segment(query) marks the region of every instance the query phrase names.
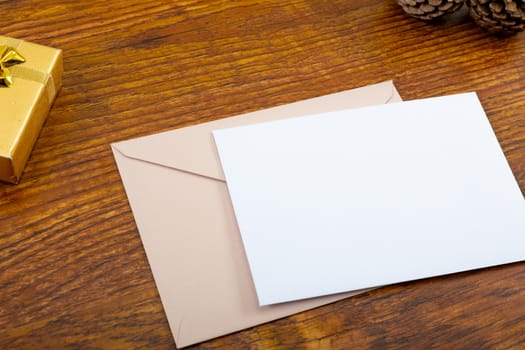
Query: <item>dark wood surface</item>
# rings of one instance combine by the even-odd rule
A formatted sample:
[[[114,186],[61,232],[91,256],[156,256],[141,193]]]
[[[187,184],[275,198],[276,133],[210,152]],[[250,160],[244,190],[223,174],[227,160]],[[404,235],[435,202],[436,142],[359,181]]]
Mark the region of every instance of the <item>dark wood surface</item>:
[[[0,34],[64,49],[65,61],[64,85],[48,117],[19,185],[0,184],[0,349],[175,349],[174,343],[109,146],[111,142],[164,131],[392,79],[405,100],[476,90],[523,192],[525,187],[525,33],[498,39],[475,26],[464,9],[445,20],[430,24],[406,16],[395,1],[367,0],[214,1],[210,0],[167,1],[153,0],[77,1],[0,0]],[[442,348],[447,349],[525,349],[525,263],[516,264],[386,287],[330,305],[197,345],[194,349],[364,349]]]

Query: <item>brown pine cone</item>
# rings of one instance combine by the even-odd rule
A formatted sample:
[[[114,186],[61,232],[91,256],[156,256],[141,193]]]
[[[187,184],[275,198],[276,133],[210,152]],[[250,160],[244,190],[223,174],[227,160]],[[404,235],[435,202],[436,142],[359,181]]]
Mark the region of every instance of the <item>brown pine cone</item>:
[[[399,5],[410,15],[419,19],[426,20],[430,20],[438,18],[450,13],[454,12],[461,8],[465,0],[399,0]]]
[[[470,15],[478,25],[491,33],[512,34],[525,30],[525,0],[467,0]]]

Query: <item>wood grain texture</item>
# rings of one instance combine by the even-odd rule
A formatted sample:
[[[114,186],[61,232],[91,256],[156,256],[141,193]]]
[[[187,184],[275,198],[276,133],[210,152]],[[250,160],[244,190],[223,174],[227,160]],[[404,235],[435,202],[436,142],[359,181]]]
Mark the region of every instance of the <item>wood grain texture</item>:
[[[391,79],[405,100],[471,91],[477,91],[521,188],[525,193],[525,33],[504,39],[488,35],[467,18],[465,9],[443,21],[428,24],[406,16],[394,0],[351,0],[227,1],[205,0],[164,1],[156,0],[74,1],[0,0],[1,34],[64,49],[65,61],[64,85],[42,131],[19,185],[0,184],[0,349],[171,349],[175,347],[109,146],[111,142],[151,134]],[[516,264],[392,286],[191,347],[195,349],[386,349],[426,348],[463,349],[525,349],[525,263]]]

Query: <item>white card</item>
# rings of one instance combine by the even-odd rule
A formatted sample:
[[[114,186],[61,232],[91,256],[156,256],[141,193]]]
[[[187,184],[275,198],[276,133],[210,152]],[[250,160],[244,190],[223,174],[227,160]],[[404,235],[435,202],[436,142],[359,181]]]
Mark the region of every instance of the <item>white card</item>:
[[[260,304],[265,305],[389,284],[525,260],[525,202],[522,194],[475,93],[464,94],[356,109],[213,131]]]

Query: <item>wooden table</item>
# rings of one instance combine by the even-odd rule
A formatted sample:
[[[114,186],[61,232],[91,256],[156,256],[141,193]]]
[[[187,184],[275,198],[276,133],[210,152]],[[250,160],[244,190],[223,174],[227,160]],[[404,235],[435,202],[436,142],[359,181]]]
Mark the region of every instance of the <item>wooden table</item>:
[[[430,24],[406,16],[394,0],[266,1],[220,1],[212,0],[164,1],[156,0],[74,1],[0,0],[1,34],[64,49],[65,59],[64,85],[37,142],[19,186],[0,184],[0,349],[171,349],[175,348],[145,254],[109,146],[111,142],[168,130],[392,79],[405,100],[472,91],[477,91],[523,192],[525,185],[525,33],[499,39],[478,28],[463,10],[444,21]],[[194,346],[204,349],[441,348],[450,349],[525,348],[525,263],[516,264],[392,286]]]

